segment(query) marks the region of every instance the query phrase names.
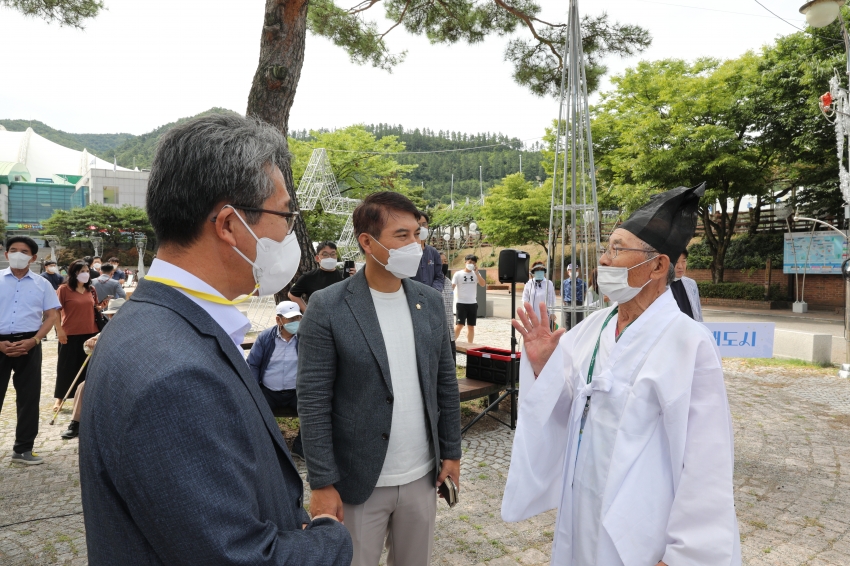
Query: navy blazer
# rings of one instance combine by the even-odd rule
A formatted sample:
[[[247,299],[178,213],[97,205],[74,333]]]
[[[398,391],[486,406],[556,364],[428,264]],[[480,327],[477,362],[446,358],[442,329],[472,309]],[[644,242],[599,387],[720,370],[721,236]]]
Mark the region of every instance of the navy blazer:
[[[279,326],[275,325],[261,332],[257,337],[251,349],[247,358],[247,362],[252,373],[258,383],[262,383],[265,372],[269,364],[276,347],[276,338],[280,336]],[[295,348],[297,355],[299,348],[299,341],[296,336]]]
[[[353,550],[346,527],[328,518],[311,522],[303,506],[303,484],[272,414],[238,347],[203,309],[176,290],[159,283],[142,280],[134,294],[104,330],[90,364],[81,421],[79,454],[82,500],[90,565],[178,564],[295,565],[325,566],[350,564]]]

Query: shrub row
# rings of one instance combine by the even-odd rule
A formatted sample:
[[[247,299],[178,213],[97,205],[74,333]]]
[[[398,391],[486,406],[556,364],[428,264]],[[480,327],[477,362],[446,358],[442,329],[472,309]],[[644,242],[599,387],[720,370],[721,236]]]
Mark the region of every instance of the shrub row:
[[[765,289],[763,285],[748,283],[725,283],[697,282],[700,296],[704,298],[720,298],[727,299],[760,301],[765,300],[785,300],[786,298],[779,285],[772,285],[765,298]]]

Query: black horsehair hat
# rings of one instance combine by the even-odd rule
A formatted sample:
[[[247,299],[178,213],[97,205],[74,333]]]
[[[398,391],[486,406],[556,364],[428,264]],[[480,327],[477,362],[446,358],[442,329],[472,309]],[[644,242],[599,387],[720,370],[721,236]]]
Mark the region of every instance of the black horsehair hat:
[[[699,202],[706,189],[706,182],[694,187],[680,187],[654,195],[647,204],[637,210],[619,227],[630,232],[651,246],[660,253],[669,256],[671,263],[675,263],[694,235],[697,223]]]

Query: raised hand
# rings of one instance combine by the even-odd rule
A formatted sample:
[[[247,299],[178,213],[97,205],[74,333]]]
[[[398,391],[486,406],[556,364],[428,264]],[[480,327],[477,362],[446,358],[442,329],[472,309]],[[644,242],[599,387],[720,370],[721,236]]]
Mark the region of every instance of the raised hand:
[[[534,312],[531,304],[526,302],[522,308],[517,309],[518,320],[513,320],[512,324],[523,337],[525,351],[524,355],[531,365],[535,375],[539,375],[558,345],[560,338],[566,331],[562,328],[554,332],[550,331],[549,319],[545,303],[540,301],[538,313]]]

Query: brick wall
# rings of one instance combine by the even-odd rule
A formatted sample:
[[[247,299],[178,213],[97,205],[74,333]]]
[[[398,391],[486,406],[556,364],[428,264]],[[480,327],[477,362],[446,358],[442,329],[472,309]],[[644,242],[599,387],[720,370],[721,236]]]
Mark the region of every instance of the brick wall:
[[[839,307],[844,307],[845,302],[844,280],[838,275],[806,275],[804,300],[809,306],[826,308]],[[753,272],[751,276],[749,271],[733,270],[727,269],[724,274],[724,282],[741,282],[765,285],[767,278],[767,270],[760,270]],[[782,291],[787,292],[793,301],[794,296],[793,289],[794,281],[780,269],[773,269],[771,273],[771,285],[779,284]],[[688,269],[686,275],[698,282],[711,281],[711,270]],[[802,290],[803,282],[803,276],[799,275],[799,284]],[[791,290],[789,294],[789,280],[790,278]]]

